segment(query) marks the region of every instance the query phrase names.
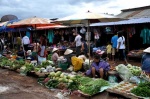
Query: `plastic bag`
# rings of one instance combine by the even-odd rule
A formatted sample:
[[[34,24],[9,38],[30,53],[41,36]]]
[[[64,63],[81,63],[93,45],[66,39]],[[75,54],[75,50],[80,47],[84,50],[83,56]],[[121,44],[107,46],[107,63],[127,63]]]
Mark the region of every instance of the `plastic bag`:
[[[75,56],[74,55],[71,59],[73,67],[73,70],[76,71],[80,70],[82,67],[83,61],[84,60]]]
[[[117,66],[116,69],[123,80],[127,81],[131,78],[130,77],[134,76],[133,75],[130,71],[124,64],[121,64]]]
[[[86,29],[85,28],[81,28],[80,32],[81,34],[85,34],[86,33]]]
[[[38,56],[38,63],[40,64],[44,61],[46,61],[46,58]]]
[[[135,76],[134,76],[130,78],[130,82],[133,83],[139,84],[140,82],[140,78],[139,78]]]

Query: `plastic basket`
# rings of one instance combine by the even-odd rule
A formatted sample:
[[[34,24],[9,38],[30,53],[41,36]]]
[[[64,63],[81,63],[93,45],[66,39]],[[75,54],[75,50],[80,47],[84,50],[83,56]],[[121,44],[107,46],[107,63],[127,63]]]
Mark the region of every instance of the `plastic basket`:
[[[59,62],[58,65],[59,68],[62,68],[62,70],[67,70],[68,66],[68,63],[63,63]]]

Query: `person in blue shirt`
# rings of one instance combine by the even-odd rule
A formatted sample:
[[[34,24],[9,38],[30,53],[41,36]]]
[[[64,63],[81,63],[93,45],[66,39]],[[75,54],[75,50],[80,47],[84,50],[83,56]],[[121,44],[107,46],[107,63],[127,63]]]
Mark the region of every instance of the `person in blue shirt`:
[[[112,60],[115,61],[115,58],[117,46],[117,44],[118,36],[117,31],[114,36],[111,38],[112,48]]]
[[[143,51],[144,53],[142,57],[142,62],[141,60],[142,66],[142,70],[146,72],[144,73],[150,74],[150,47],[148,48]]]

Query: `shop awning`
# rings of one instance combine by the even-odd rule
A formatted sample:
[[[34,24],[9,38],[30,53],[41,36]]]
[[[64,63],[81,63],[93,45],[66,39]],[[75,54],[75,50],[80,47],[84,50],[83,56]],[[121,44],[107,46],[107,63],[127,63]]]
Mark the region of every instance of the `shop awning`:
[[[98,23],[92,24],[89,26],[104,26],[115,25],[119,25],[132,24],[146,23],[150,23],[150,18],[138,18],[136,19],[124,20],[122,21],[112,22]]]

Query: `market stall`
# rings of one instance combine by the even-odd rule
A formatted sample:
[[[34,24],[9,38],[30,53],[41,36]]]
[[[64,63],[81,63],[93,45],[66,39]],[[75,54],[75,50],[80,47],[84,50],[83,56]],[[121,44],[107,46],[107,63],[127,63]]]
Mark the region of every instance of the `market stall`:
[[[119,74],[123,81],[122,81],[119,83],[115,84],[106,90],[109,91],[107,92],[118,94],[123,96],[127,98],[134,98],[136,99],[150,97],[150,93],[148,92],[150,92],[149,87],[150,89],[149,83],[150,85],[150,76],[145,74],[145,72],[144,74],[140,67],[136,66],[131,66],[133,65],[129,64],[126,66],[122,64],[121,64],[117,66],[116,65],[116,70]]]
[[[76,71],[72,68],[74,67],[70,68],[62,69],[65,67],[60,66],[56,66],[52,61],[48,60],[39,65],[35,64],[34,63],[33,61],[17,60],[14,58],[10,57],[8,58],[4,57],[0,57],[0,67],[15,71],[16,71],[22,75],[34,75],[34,77],[38,77],[37,81],[40,84],[51,90],[60,90],[63,96],[72,94],[77,95],[85,96],[87,97],[91,97],[94,95],[102,93],[105,90],[109,92],[109,93],[113,93],[121,95],[127,98],[141,98],[150,97],[150,76],[145,74],[140,67],[129,64],[126,66],[122,64],[119,65],[109,71],[109,74],[108,79],[105,80],[100,78],[91,78],[84,75],[83,76],[83,72],[79,71]],[[90,63],[84,63],[90,61],[88,60],[83,63],[87,68],[86,64],[87,65]],[[121,82],[120,79],[119,81],[117,76],[121,77]]]
[[[141,59],[143,54],[143,50],[133,50],[131,51],[127,54],[127,55],[129,59],[132,58],[137,58]]]

